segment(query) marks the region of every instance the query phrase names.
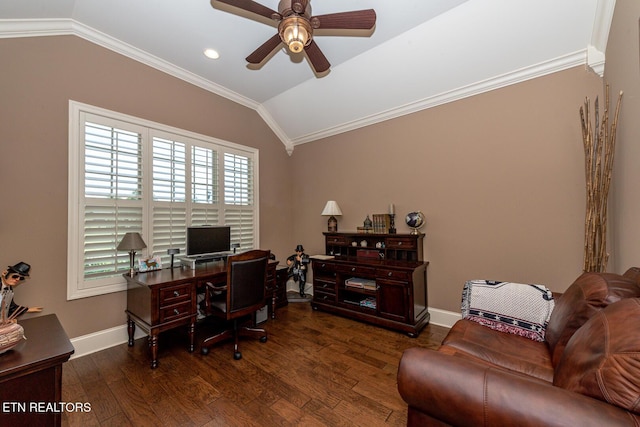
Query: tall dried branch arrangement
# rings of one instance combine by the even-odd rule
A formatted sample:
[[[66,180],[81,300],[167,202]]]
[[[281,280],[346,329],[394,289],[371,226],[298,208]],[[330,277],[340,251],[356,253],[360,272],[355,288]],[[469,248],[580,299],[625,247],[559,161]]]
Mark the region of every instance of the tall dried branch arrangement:
[[[599,117],[599,109],[597,96],[595,102],[595,122],[593,126],[590,115],[590,100],[586,98],[584,104],[580,109],[580,114],[585,157],[586,199],[584,261],[583,271],[588,272],[605,272],[609,256],[606,245],[608,196],[611,179],[615,149],[616,131],[622,96],[620,91],[613,121],[609,128],[609,88],[607,84],[605,94],[606,98],[604,111],[601,123]]]

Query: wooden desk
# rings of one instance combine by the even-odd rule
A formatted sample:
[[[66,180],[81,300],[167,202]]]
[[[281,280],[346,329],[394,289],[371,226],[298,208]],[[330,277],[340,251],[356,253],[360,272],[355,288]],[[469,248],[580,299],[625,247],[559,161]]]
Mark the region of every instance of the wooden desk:
[[[75,350],[55,314],[52,314],[18,321],[24,329],[26,339],[12,349],[0,355],[0,425],[13,426],[60,426],[62,413],[61,403],[62,363],[66,362]]]
[[[282,266],[278,265],[274,270],[275,274],[275,278],[272,280],[268,280],[268,295],[271,295],[271,304],[269,307],[269,313],[272,319],[276,319],[276,309],[288,305],[288,302],[286,292],[286,285],[288,277],[288,268],[286,265]],[[273,288],[269,289],[270,285],[273,285]]]
[[[140,273],[132,277],[127,274],[123,275],[127,281],[127,305],[128,345],[133,346],[134,342],[135,326],[137,325],[149,335],[151,355],[151,369],[156,368],[158,364],[158,336],[160,332],[183,326],[188,326],[189,343],[188,352],[194,352],[195,325],[197,318],[197,297],[198,289],[202,289],[207,282],[217,285],[222,285],[226,283],[226,264],[223,260],[198,265],[196,269],[175,268],[158,270],[152,272]],[[271,261],[268,266],[267,300],[272,300],[272,313],[274,313],[276,298],[271,294],[277,288],[271,281],[275,281],[277,261]]]

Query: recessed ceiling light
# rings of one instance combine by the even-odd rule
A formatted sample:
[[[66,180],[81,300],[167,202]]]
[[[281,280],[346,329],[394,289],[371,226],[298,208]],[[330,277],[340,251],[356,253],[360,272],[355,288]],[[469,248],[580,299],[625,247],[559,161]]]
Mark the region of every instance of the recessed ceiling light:
[[[207,49],[204,51],[204,55],[211,59],[218,59],[220,55],[219,54],[216,50],[212,49]]]

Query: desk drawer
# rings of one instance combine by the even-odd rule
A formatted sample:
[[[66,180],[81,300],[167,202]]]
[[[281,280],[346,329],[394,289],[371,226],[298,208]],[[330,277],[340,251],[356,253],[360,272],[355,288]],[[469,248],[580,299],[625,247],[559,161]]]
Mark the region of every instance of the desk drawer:
[[[173,306],[162,308],[160,309],[159,318],[159,322],[162,323],[190,316],[191,314],[191,302],[187,301]]]
[[[416,244],[416,240],[412,238],[405,238],[400,237],[396,238],[386,238],[386,245],[387,249],[395,249],[414,250],[417,248]]]
[[[313,299],[314,301],[331,303],[335,303],[336,299],[336,297],[334,293],[326,293],[317,289],[318,288],[314,288],[314,292]]]
[[[321,260],[313,260],[312,265],[312,269],[313,267],[314,274],[319,273],[325,274],[332,273],[335,271],[335,264]]]
[[[376,269],[376,277],[378,278],[392,280],[403,281],[408,282],[411,278],[411,273],[406,271],[399,270],[385,269]]]
[[[192,297],[192,291],[193,287],[191,283],[187,283],[179,285],[168,287],[159,290],[159,305],[160,309],[165,307],[183,302],[189,303]]]
[[[338,272],[343,273],[349,274],[353,276],[361,277],[366,278],[375,278],[375,272],[376,272],[375,268],[369,267],[365,267],[358,265],[339,265],[337,268]]]
[[[347,237],[345,236],[327,236],[326,239],[326,244],[345,246],[349,245],[350,243]]]
[[[335,289],[336,285],[335,282],[330,282],[318,280],[315,280],[313,284],[314,288],[314,294],[317,292],[328,293],[335,294]]]

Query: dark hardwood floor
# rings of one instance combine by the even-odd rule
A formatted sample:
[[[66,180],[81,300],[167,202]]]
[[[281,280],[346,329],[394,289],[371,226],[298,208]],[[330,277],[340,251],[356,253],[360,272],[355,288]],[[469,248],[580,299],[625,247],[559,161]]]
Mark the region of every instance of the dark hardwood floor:
[[[160,335],[159,368],[150,370],[147,338],[139,339],[132,348],[124,344],[69,361],[63,368],[63,402],[90,402],[91,412],[64,413],[62,426],[367,426],[406,426],[407,409],[397,390],[396,375],[401,354],[407,348],[415,346],[437,348],[447,331],[444,327],[429,325],[414,339],[402,334],[311,309],[307,303],[293,303],[277,311],[277,318],[263,324],[269,335],[267,343],[246,339],[239,343],[244,358],[236,362],[232,357],[233,344],[229,342],[212,348],[207,356],[200,355],[198,346],[193,354],[186,351],[187,339],[185,330],[171,331]],[[198,330],[197,343],[204,337],[211,325],[202,325]]]

